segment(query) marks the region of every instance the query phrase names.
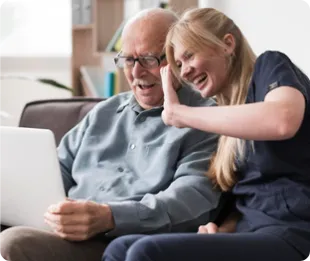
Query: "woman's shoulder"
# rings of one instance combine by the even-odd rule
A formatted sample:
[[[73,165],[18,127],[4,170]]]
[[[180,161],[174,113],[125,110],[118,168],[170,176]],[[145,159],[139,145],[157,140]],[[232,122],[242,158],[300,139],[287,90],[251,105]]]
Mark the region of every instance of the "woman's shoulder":
[[[267,75],[278,74],[282,74],[286,73],[291,74],[293,73],[298,78],[302,78],[307,77],[304,74],[296,64],[290,59],[288,55],[280,51],[270,50],[268,50],[259,55],[256,60],[254,72],[254,77],[258,75],[261,77],[262,75],[266,76]]]
[[[267,63],[276,63],[281,61],[281,62],[285,61],[290,63],[293,64],[290,58],[284,53],[280,51],[272,50],[268,50],[264,52],[257,57],[256,64],[263,64],[265,65]]]

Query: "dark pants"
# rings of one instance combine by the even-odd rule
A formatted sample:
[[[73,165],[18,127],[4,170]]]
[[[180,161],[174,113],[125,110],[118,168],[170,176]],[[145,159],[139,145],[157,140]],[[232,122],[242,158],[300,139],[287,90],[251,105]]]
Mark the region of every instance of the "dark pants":
[[[109,246],[105,250],[102,261],[198,261],[225,261],[229,260],[248,261],[300,261],[304,258],[296,250],[281,239],[270,234],[254,233],[246,233],[236,234],[215,234],[211,235],[205,234],[167,234],[147,236],[143,235],[130,235],[120,237],[111,242]]]

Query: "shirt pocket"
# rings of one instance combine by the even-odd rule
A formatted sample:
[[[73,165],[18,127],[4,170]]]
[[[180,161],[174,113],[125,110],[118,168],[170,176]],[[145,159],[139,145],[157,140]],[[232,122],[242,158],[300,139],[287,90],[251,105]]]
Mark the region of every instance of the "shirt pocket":
[[[140,180],[145,182],[150,185],[157,187],[157,185],[161,184],[161,186],[169,180],[170,182],[175,172],[176,167],[178,159],[179,151],[179,145],[175,143],[157,143],[155,144],[142,144],[138,145],[135,149],[127,154],[127,162],[133,171],[137,175]]]
[[[144,146],[145,153],[142,156],[147,164],[145,166],[146,169],[154,169],[167,170],[168,168],[175,167],[176,165],[179,153],[179,148],[178,144],[170,143],[165,142],[167,143],[152,145],[152,144]]]

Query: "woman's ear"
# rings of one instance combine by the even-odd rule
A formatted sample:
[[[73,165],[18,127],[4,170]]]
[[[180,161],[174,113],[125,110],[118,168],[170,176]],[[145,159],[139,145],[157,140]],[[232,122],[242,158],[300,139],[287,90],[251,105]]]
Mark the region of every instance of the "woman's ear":
[[[224,48],[224,52],[228,55],[232,55],[234,53],[235,47],[235,39],[233,35],[229,33],[227,34],[223,37],[223,41],[226,47]]]

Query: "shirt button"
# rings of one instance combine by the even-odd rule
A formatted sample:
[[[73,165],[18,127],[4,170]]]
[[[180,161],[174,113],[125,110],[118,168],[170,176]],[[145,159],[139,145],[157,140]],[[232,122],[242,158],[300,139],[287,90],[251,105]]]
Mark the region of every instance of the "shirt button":
[[[123,172],[125,170],[121,167],[119,167],[118,170],[119,172]]]
[[[135,144],[131,144],[130,148],[133,150],[134,148],[135,150],[136,145]]]
[[[99,190],[104,191],[105,187],[104,189],[104,186],[100,186],[99,189]]]

